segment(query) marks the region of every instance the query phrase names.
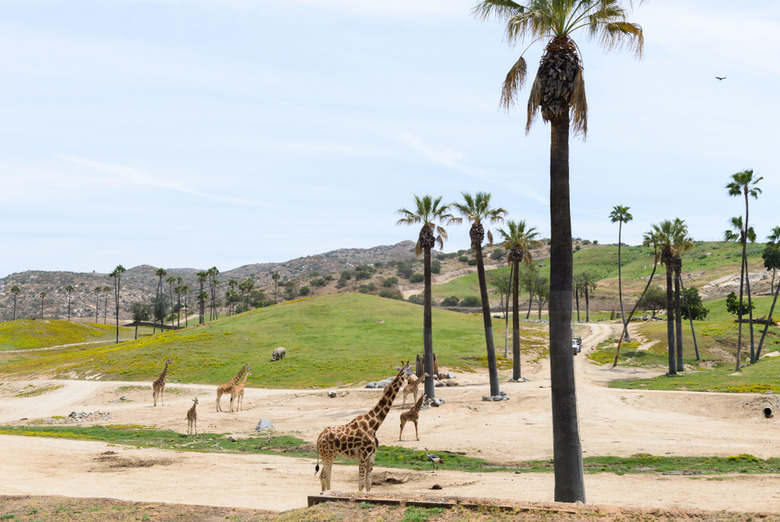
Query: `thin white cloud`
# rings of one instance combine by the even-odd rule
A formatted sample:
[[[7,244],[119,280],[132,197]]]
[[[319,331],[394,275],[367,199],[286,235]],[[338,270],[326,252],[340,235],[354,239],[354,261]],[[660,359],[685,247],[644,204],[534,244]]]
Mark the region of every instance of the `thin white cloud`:
[[[124,183],[144,187],[154,187],[178,192],[199,198],[213,200],[231,204],[254,207],[261,206],[266,206],[257,199],[243,199],[195,190],[188,187],[186,183],[175,183],[158,176],[155,176],[137,168],[107,163],[92,159],[66,155],[59,155],[60,158],[72,163],[109,175],[119,177]]]
[[[460,152],[449,149],[437,149],[430,146],[419,137],[406,133],[402,133],[399,137],[400,141],[417,151],[423,154],[425,157],[434,162],[456,170],[470,177],[492,183],[508,185],[514,186],[515,191],[539,203],[546,205],[548,201],[535,190],[526,186],[518,187],[514,182],[510,183],[506,180],[489,174],[483,170],[471,167],[462,162],[464,155]]]

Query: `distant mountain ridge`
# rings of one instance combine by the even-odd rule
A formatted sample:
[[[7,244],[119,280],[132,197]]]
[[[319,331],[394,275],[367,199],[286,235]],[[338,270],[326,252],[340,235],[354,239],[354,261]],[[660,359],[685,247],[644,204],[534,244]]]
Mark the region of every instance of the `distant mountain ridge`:
[[[27,318],[40,317],[41,303],[40,292],[47,292],[43,301],[44,317],[55,318],[67,318],[67,285],[72,285],[75,289],[71,296],[71,317],[94,317],[97,300],[100,299],[99,312],[102,319],[104,304],[104,297],[112,292],[96,294],[93,289],[107,287],[113,289],[113,280],[106,273],[86,273],[59,271],[26,271],[8,275],[4,280],[4,293],[0,298],[0,320],[11,320],[13,316],[13,296],[10,291],[15,284],[22,290],[17,299],[17,318]],[[241,282],[250,276],[254,281],[257,288],[272,284],[273,272],[279,273],[281,281],[291,280],[314,273],[331,274],[353,269],[361,265],[392,261],[403,261],[414,257],[415,241],[406,240],[393,245],[381,245],[369,248],[344,248],[320,254],[302,257],[283,262],[250,264],[222,272],[217,276],[224,286],[230,278]],[[120,315],[126,316],[133,302],[147,302],[155,295],[159,279],[156,274],[157,267],[149,265],[139,265],[126,270],[121,280]],[[164,289],[168,293],[168,285],[165,280],[170,276],[182,278],[182,284],[188,285],[190,303],[194,303],[199,287],[196,274],[209,268],[166,268],[167,274],[163,281]],[[113,301],[111,297],[109,301],[109,317]]]

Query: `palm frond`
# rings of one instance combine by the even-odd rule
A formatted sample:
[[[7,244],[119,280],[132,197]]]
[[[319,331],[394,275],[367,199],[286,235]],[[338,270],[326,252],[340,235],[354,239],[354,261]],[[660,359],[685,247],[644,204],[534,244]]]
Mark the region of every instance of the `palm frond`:
[[[527,75],[527,63],[521,55],[512,67],[507,74],[503,84],[500,105],[508,110],[515,105],[517,95],[525,82]]]
[[[571,101],[570,99],[572,128],[574,135],[580,135],[584,138],[587,134],[587,101],[583,73],[581,68],[580,68],[575,79],[573,87]]]
[[[526,133],[530,133],[530,129],[540,110],[543,96],[543,85],[540,76],[537,74],[530,91],[527,107],[527,114]]]
[[[519,12],[523,12],[525,7],[511,0],[484,0],[472,8],[472,15],[481,19],[486,20],[491,16],[505,20],[510,18]]]

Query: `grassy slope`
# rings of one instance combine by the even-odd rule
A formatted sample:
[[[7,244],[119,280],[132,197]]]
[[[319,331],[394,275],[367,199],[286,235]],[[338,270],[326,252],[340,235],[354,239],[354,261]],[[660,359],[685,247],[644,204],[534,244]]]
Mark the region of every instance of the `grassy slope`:
[[[93,323],[88,324],[57,320],[23,320],[0,322],[0,350],[32,349],[56,345],[82,343],[96,341],[115,341],[116,329],[115,325],[104,325]],[[133,330],[128,328],[120,328],[120,339],[130,338],[133,334]]]
[[[41,373],[64,376],[100,373],[105,379],[148,380],[157,377],[164,360],[170,356],[174,362],[169,374],[170,380],[216,384],[229,380],[245,362],[251,364],[253,385],[272,387],[313,387],[343,385],[363,382],[394,374],[393,367],[403,359],[414,359],[416,354],[422,354],[422,307],[410,303],[361,294],[337,294],[294,301],[218,320],[199,327],[149,336],[138,341],[107,346],[57,350],[28,354],[0,366],[2,373]],[[463,369],[484,365],[485,351],[481,317],[434,309],[434,346],[441,365]],[[547,349],[537,335],[525,335],[523,348],[539,353]],[[270,361],[271,350],[282,345],[287,351],[286,359],[274,363]]]
[[[697,242],[692,250],[682,255],[683,273],[692,275],[692,280],[686,280],[686,286],[697,286],[729,274],[738,274],[741,256],[741,247],[738,243],[716,242]],[[617,245],[603,245],[573,252],[574,274],[585,271],[591,272],[598,283],[597,295],[617,296]],[[638,295],[643,289],[653,266],[653,249],[640,246],[623,246],[621,252],[624,295]],[[479,296],[478,284],[476,274],[469,274],[444,284],[433,286],[433,296],[438,299],[454,295],[462,299],[468,296]],[[751,271],[764,271],[761,255],[764,244],[748,245],[747,251]],[[664,267],[659,265],[654,281],[660,285],[664,284]],[[549,278],[549,262],[540,271],[540,276]],[[508,268],[487,271],[489,281],[490,273]]]

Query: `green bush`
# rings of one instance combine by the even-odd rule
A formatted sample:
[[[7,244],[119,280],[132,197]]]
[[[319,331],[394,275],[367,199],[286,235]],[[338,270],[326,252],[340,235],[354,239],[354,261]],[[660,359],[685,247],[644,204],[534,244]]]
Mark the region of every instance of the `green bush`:
[[[480,298],[474,296],[470,296],[465,298],[460,301],[459,306],[464,307],[477,307],[481,306],[481,302]]]
[[[419,273],[414,273],[409,279],[411,283],[416,283],[423,282],[424,280],[424,275]]]
[[[456,296],[451,296],[442,300],[441,305],[441,306],[448,307],[453,307],[458,306],[460,299]]]

